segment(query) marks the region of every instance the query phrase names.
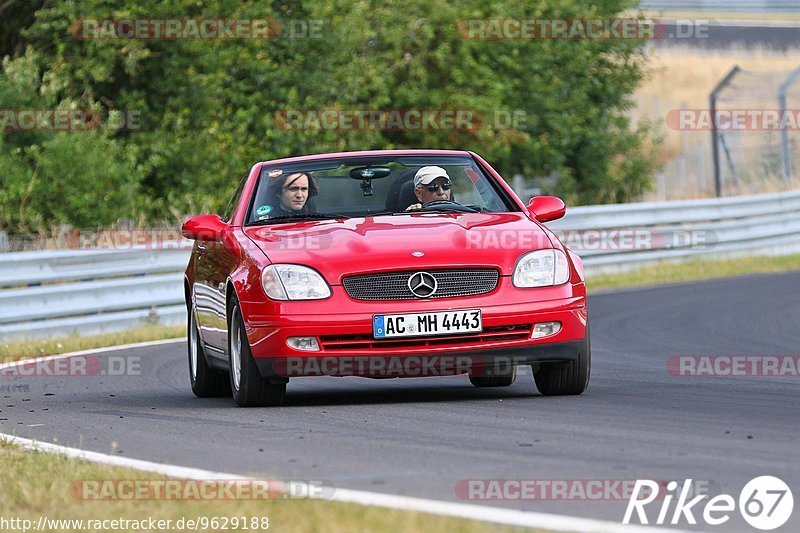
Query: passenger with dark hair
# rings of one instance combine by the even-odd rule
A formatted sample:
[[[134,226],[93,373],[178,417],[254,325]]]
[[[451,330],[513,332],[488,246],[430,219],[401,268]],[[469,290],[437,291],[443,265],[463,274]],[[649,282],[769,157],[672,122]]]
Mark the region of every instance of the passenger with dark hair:
[[[309,201],[319,193],[319,189],[316,179],[308,173],[299,172],[267,178],[270,180],[267,189],[267,199],[270,209],[267,217],[272,218],[279,216],[308,213],[312,211]]]

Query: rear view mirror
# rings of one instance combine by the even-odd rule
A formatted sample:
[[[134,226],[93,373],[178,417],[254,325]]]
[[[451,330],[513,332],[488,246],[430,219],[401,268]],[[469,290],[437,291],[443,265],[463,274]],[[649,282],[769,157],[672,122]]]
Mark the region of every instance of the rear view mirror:
[[[349,173],[351,178],[362,180],[361,186],[364,196],[372,196],[373,192],[372,183],[372,179],[381,179],[391,174],[391,169],[387,167],[383,167],[379,166],[375,167],[359,167],[351,169]]]
[[[553,196],[537,196],[532,198],[528,206],[528,211],[538,222],[546,222],[562,218],[566,212],[566,205],[560,198]]]
[[[359,180],[372,179],[381,179],[391,174],[391,169],[387,167],[375,166],[377,167],[360,167],[351,169],[349,173],[351,178]]]
[[[203,241],[221,241],[221,236],[222,230],[226,227],[226,223],[221,220],[218,215],[200,215],[189,218],[182,226],[182,235],[188,239]]]

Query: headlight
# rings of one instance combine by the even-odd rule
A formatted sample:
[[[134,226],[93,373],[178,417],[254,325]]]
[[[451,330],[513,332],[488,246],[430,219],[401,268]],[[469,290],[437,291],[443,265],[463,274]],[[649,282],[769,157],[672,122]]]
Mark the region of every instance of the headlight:
[[[564,253],[558,250],[540,250],[523,254],[517,262],[513,276],[513,282],[514,286],[522,288],[551,286],[564,284],[568,281],[570,276],[568,262]]]
[[[262,285],[268,297],[275,300],[309,300],[324,299],[331,296],[330,288],[320,274],[311,268],[299,265],[278,264],[267,266],[262,273]]]

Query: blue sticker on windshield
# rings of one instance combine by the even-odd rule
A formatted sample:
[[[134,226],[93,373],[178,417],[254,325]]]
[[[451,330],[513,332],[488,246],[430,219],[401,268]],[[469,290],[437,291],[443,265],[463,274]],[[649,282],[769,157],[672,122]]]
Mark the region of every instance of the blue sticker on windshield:
[[[260,220],[265,219],[269,217],[269,214],[272,210],[272,206],[268,205],[264,205],[264,206],[259,207],[256,212],[256,213]]]

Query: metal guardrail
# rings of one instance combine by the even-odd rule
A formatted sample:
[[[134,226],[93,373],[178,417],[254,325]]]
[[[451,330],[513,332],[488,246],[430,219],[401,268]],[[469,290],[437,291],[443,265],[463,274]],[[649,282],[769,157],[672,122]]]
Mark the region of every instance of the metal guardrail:
[[[750,255],[781,255],[800,252],[800,190],[792,192],[716,199],[586,206],[569,209],[565,218],[547,224],[562,240],[582,257],[588,275],[611,271],[620,272],[665,261],[680,261],[696,257],[721,258],[732,258]],[[635,239],[641,237],[642,247],[635,242],[625,243],[621,236]],[[589,240],[587,234],[591,237],[591,246],[585,246]]]
[[[34,284],[113,278],[168,272],[177,272],[185,269],[189,254],[187,249],[174,249],[112,250],[98,250],[92,249],[19,252],[0,254],[0,288]]]
[[[171,324],[185,321],[182,278],[190,252],[184,247],[167,249],[125,250],[70,250],[0,253],[0,340],[21,337],[61,336],[77,332],[86,334],[123,329],[149,322]],[[754,255],[776,255],[800,252],[800,190],[786,193],[704,200],[569,207],[565,218],[547,224],[562,240],[582,257],[588,276],[607,271],[619,272],[647,265],[704,257],[715,258]]]
[[[74,333],[89,334],[119,330],[150,323],[174,324],[185,320],[186,312],[183,303],[183,273],[188,262],[190,250],[176,247],[170,249],[97,250],[89,249],[0,253],[0,340],[23,337],[64,336]]]
[[[765,13],[787,13],[800,11],[800,7],[795,0],[641,0],[639,8],[647,10],[669,11],[680,12],[701,12],[705,11],[718,12]]]

